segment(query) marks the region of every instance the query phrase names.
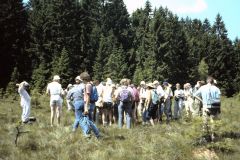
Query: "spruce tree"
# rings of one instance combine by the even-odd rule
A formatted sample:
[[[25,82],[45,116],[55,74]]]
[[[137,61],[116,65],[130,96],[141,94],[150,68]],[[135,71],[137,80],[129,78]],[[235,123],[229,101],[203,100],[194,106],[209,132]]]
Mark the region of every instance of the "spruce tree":
[[[0,69],[0,88],[5,88],[8,83],[10,80],[12,72],[14,69],[14,67],[18,67],[20,73],[28,72],[30,70],[27,70],[25,64],[25,59],[27,59],[27,56],[24,51],[28,41],[27,22],[27,11],[21,0],[3,0],[5,1],[0,1],[0,38],[1,36],[0,43]],[[19,63],[17,65],[17,62],[21,62]]]

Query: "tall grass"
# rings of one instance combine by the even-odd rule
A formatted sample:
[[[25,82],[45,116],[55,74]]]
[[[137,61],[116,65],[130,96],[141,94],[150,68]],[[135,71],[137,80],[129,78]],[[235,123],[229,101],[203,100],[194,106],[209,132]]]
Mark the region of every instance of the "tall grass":
[[[32,159],[30,160],[38,159],[77,160],[106,160],[110,159],[117,160],[129,159],[134,160],[151,160],[160,159],[173,160],[206,159],[239,159],[240,155],[240,141],[237,133],[240,133],[240,102],[239,98],[224,98],[222,105],[222,112],[219,130],[218,129],[219,141],[212,143],[198,144],[198,139],[202,136],[201,127],[201,118],[196,118],[190,122],[184,120],[171,122],[170,125],[163,124],[159,124],[154,127],[138,125],[131,130],[123,129],[118,129],[116,125],[109,127],[105,127],[99,126],[101,132],[104,136],[102,140],[98,140],[93,137],[90,140],[83,137],[79,128],[75,133],[71,132],[74,116],[74,112],[67,112],[66,104],[63,109],[62,125],[58,127],[50,127],[50,115],[49,100],[46,96],[37,95],[34,99],[31,112],[38,119],[33,125],[21,125],[20,131],[30,131],[20,135],[16,146],[14,142],[16,135],[16,126],[19,126],[19,122],[21,114],[21,109],[19,105],[19,100],[1,99],[0,104],[0,159],[21,160]]]

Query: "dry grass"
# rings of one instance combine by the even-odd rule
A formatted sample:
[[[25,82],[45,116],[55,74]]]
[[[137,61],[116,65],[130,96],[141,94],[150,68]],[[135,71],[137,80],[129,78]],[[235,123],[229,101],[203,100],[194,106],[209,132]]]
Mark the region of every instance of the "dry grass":
[[[18,100],[14,101],[7,99],[1,99],[0,104],[0,159],[21,160],[32,159],[30,160],[40,159],[79,160],[77,159],[86,160],[121,160],[125,159],[138,160],[145,160],[164,159],[168,160],[211,159],[238,159],[240,156],[240,140],[237,134],[234,136],[235,133],[240,133],[240,110],[239,112],[240,105],[239,100],[233,98],[224,100],[222,107],[222,119],[220,123],[221,126],[218,132],[220,138],[217,142],[213,143],[200,144],[196,145],[196,141],[202,136],[201,129],[201,119],[197,118],[190,122],[181,121],[179,122],[173,122],[169,125],[164,124],[153,127],[140,125],[130,130],[123,129],[121,130],[114,126],[110,128],[104,128],[100,126],[100,130],[105,137],[99,141],[94,138],[86,139],[81,135],[80,129],[75,133],[71,132],[71,127],[74,120],[74,113],[70,113],[66,112],[66,107],[64,108],[63,113],[62,126],[51,128],[49,124],[50,112],[48,105],[48,99],[43,96],[36,96],[34,100],[34,104],[32,107],[32,115],[37,116],[37,121],[32,125],[24,125],[20,127],[20,131],[30,131],[20,135],[17,147],[14,143],[16,132],[16,127],[19,123],[21,111]]]

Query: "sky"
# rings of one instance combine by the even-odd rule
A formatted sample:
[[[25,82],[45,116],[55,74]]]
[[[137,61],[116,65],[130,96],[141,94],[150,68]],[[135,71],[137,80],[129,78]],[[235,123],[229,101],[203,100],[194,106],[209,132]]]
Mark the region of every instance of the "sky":
[[[225,26],[228,32],[228,36],[231,40],[235,40],[236,37],[240,38],[240,0],[149,0],[151,4],[153,9],[155,8],[159,8],[161,6],[166,7],[174,13],[178,15],[180,17],[186,18],[187,16],[193,19],[197,18],[203,21],[207,17],[210,22],[212,26],[214,22],[217,14],[219,13],[222,17],[223,20],[225,24]],[[130,14],[138,8],[144,7],[147,0],[123,0]]]
[[[225,24],[225,26],[228,32],[228,36],[231,40],[235,40],[236,37],[240,38],[240,0],[149,0],[151,4],[153,9],[155,8],[159,8],[161,6],[166,7],[181,18],[181,17],[186,18],[187,16],[193,19],[197,18],[203,21],[207,17],[210,22],[212,26],[214,22],[217,14],[220,13]],[[147,0],[123,0],[130,14],[138,8],[144,7]],[[28,0],[23,0],[24,3],[28,2]]]

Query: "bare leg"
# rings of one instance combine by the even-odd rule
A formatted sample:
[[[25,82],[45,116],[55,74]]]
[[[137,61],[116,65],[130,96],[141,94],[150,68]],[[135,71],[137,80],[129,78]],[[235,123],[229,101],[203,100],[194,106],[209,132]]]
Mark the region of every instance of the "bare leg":
[[[61,106],[57,106],[56,111],[57,119],[58,125],[60,125],[61,111]]]
[[[51,126],[53,126],[54,122],[54,120],[56,112],[56,106],[54,105],[55,106],[51,106]]]

